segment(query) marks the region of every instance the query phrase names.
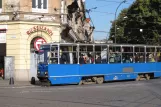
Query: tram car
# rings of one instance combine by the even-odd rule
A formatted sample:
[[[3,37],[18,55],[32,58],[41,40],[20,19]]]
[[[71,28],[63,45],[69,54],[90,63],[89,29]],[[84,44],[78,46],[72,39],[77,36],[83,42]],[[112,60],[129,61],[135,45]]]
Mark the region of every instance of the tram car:
[[[88,83],[94,83],[101,84],[107,81],[130,80],[135,80],[139,81],[144,79],[148,80],[154,78],[161,77],[161,53],[160,55],[161,47],[159,46],[142,45],[138,45],[108,44],[93,44],[73,43],[51,43],[47,44],[41,44],[39,54],[43,55],[43,61],[39,62],[37,70],[37,76],[40,82],[47,82],[52,85],[61,84],[78,84],[80,85]]]

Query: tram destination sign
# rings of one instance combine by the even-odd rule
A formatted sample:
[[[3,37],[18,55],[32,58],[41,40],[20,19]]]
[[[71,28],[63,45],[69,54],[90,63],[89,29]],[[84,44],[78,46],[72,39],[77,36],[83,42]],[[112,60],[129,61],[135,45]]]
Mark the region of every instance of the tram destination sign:
[[[49,28],[48,28],[44,26],[35,26],[31,28],[26,32],[29,36],[30,35],[36,32],[40,31],[45,33],[51,36],[53,35],[52,29],[51,31]]]

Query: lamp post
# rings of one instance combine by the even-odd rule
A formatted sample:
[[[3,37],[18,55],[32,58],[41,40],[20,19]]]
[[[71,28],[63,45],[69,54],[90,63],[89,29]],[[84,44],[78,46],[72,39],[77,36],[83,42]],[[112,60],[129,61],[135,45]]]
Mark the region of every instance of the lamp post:
[[[122,5],[120,4],[122,4],[126,2],[126,0],[125,0],[121,2],[118,6],[115,12],[115,44],[116,42],[116,29],[117,31],[116,26],[116,16],[118,8]]]

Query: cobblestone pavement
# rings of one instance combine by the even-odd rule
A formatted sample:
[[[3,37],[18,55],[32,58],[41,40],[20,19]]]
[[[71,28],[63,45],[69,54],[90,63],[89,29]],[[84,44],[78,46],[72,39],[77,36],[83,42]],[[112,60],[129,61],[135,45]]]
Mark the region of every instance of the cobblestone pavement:
[[[5,87],[1,86],[0,89],[0,101],[1,107],[161,107],[161,79],[153,79],[155,80],[143,81],[136,82],[136,81],[121,82],[117,82],[107,83],[99,85],[87,85],[79,86],[75,85],[61,86],[43,87],[39,86],[27,86]]]

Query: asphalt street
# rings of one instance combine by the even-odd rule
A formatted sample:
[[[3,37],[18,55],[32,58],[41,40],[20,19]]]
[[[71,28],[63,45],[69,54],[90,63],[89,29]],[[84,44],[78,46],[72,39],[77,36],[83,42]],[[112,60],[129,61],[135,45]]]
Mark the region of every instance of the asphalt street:
[[[0,86],[0,107],[161,107],[161,79],[159,78],[160,79],[155,79],[147,81],[138,81],[114,82],[106,83],[99,85],[94,84],[92,85],[84,85],[80,86],[76,85],[56,86],[47,87],[37,86],[15,86],[17,87],[11,86]]]

